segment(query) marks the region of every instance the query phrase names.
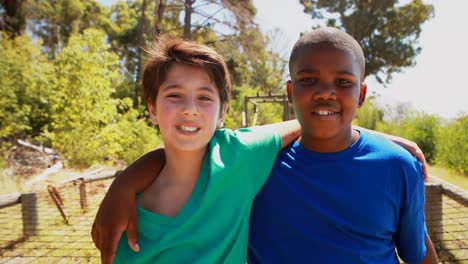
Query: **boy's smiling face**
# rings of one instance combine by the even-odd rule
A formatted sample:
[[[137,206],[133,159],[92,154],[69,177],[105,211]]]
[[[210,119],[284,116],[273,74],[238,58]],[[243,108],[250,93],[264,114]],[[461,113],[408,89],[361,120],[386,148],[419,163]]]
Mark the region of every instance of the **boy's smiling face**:
[[[353,135],[352,121],[358,107],[364,102],[366,91],[366,85],[362,84],[362,70],[354,55],[351,51],[337,48],[329,44],[320,44],[308,47],[303,47],[299,52],[291,65],[291,80],[287,85],[288,98],[302,127],[301,144],[308,149],[320,152],[336,152],[347,148],[359,135]]]
[[[221,104],[219,92],[214,83],[206,72],[201,69],[195,67],[182,64],[173,64],[167,72],[165,81],[161,84],[154,104],[149,104],[150,116],[153,123],[159,126],[162,137],[166,148],[173,148],[179,151],[190,151],[203,150],[211,139],[217,127],[221,126],[227,109],[227,104]]]

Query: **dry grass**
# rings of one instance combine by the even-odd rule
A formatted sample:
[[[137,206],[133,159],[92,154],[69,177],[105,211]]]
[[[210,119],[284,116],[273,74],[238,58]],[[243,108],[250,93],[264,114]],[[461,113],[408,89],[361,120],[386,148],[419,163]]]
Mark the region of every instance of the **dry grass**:
[[[444,180],[460,187],[468,191],[468,177],[445,168],[436,166],[428,166],[428,171],[430,175]]]
[[[38,234],[27,238],[23,238],[23,231],[22,210],[20,205],[11,206],[0,210],[0,263],[100,263],[99,253],[95,248],[90,236],[90,229],[98,206],[108,188],[111,180],[87,184],[87,191],[89,210],[84,213],[80,206],[78,186],[74,186],[70,184],[63,188],[58,189],[64,201],[65,209],[71,224],[67,225],[47,192],[41,192],[38,196]]]

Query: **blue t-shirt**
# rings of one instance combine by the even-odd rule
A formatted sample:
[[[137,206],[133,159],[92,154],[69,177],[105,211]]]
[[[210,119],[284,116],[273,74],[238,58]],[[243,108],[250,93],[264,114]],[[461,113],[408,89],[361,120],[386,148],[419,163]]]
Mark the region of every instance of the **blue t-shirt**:
[[[357,263],[398,263],[395,247],[402,259],[409,263],[419,263],[425,255],[425,246],[426,232],[424,216],[424,185],[420,163],[404,149],[379,136],[360,131],[359,139],[347,149],[336,153],[319,153],[307,150],[296,141],[280,152],[269,178],[255,199],[252,209],[250,225],[248,263]]]

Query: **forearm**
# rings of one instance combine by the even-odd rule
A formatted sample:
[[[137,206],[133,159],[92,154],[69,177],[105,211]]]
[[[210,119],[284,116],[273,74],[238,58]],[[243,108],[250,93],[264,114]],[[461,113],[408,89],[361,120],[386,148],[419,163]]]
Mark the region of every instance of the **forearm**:
[[[278,131],[280,134],[282,141],[281,145],[281,149],[282,149],[291,143],[299,137],[301,133],[301,127],[298,121],[296,120],[291,120],[289,121],[288,121],[272,124]]]
[[[165,163],[165,158],[164,149],[158,148],[147,153],[143,155],[131,164],[121,172],[119,174],[110,187],[110,192],[114,189],[124,189],[131,192],[133,194],[141,192],[152,183],[163,167]]]
[[[421,261],[421,264],[435,264],[439,263],[437,254],[434,247],[432,242],[429,236],[428,235],[425,242],[426,248],[426,254],[425,258]]]

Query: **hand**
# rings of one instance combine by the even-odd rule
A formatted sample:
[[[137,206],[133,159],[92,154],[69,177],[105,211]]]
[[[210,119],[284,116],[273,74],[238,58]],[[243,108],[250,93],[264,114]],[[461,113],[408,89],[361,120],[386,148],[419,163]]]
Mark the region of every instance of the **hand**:
[[[119,190],[117,185],[114,189],[112,185],[104,198],[100,206],[93,224],[91,233],[94,244],[100,250],[101,256],[101,261],[103,264],[112,263],[115,256],[117,247],[123,231],[127,230],[128,244],[135,252],[139,251],[137,231],[137,216],[135,200],[135,196],[133,193],[127,194],[129,190]]]
[[[390,139],[395,143],[403,147],[404,148],[418,159],[422,164],[422,168],[424,179],[425,180],[429,179],[428,178],[427,165],[425,158],[425,157],[422,151],[416,143],[407,139],[395,136],[389,136]]]

